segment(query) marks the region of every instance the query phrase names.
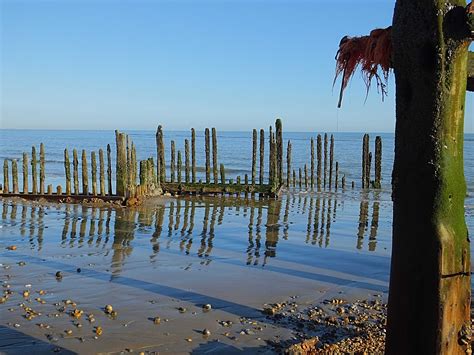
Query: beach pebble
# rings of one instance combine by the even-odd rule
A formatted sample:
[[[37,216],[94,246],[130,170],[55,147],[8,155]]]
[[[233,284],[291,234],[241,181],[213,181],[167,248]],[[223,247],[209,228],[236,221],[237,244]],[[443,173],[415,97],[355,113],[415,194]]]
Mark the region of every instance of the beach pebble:
[[[211,333],[209,329],[206,328],[202,330],[202,332],[203,336],[207,337],[211,335]]]
[[[154,317],[153,319],[153,323],[156,324],[160,324],[161,322],[161,321],[160,317]]]
[[[184,307],[179,307],[178,310],[180,313],[184,313],[188,310]]]
[[[61,272],[62,271],[58,271],[55,273],[55,277],[58,279],[61,279],[63,276]]]
[[[104,307],[104,312],[107,314],[112,314],[110,313],[114,310],[113,309],[112,305],[109,304]]]
[[[203,308],[204,311],[208,311],[212,309],[212,308],[211,304],[204,304],[202,308]]]
[[[6,249],[12,251],[17,250],[17,247],[15,245],[11,245],[11,246],[6,247]]]

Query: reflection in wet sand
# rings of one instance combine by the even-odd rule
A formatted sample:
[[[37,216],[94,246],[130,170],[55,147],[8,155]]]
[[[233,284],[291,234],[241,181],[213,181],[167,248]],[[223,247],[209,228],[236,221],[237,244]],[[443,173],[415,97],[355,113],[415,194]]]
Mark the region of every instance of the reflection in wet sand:
[[[155,206],[124,209],[93,208],[77,205],[63,205],[56,210],[62,215],[59,245],[64,248],[94,248],[100,253],[111,254],[112,262],[111,268],[113,277],[119,275],[126,260],[133,253],[135,234],[150,234],[149,244],[151,248],[150,261],[155,262],[164,242],[166,250],[200,257],[202,266],[211,263],[217,239],[218,251],[229,248],[235,251],[235,244],[241,244],[244,240],[228,224],[241,219],[246,227],[246,246],[239,250],[245,251],[246,265],[266,265],[270,258],[277,257],[277,249],[281,239],[286,243],[303,243],[307,245],[327,248],[331,246],[331,238],[337,238],[338,233],[332,236],[331,230],[337,221],[339,210],[345,211],[343,201],[338,203],[337,194],[317,193],[302,195],[289,195],[277,200],[208,198],[195,198],[173,199]],[[45,207],[33,205],[17,205],[4,202],[2,208],[2,218],[6,220],[10,211],[11,224],[15,222],[19,208],[21,212],[19,229],[21,236],[28,235],[31,248],[40,251],[43,247],[43,234],[49,220],[45,220]],[[368,195],[362,196],[358,213],[356,240],[356,249],[362,249],[364,238],[368,231],[368,251],[375,251],[377,246],[377,233],[379,225],[380,203],[379,196],[375,194],[371,202]],[[110,237],[114,238],[112,244],[106,247]]]

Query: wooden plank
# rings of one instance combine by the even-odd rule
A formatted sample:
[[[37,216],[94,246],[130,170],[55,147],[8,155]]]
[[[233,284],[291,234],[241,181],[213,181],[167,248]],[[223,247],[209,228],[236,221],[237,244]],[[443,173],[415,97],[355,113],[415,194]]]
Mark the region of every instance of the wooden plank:
[[[218,194],[227,193],[231,194],[236,193],[242,193],[246,192],[251,193],[258,193],[266,195],[274,195],[275,193],[271,191],[271,186],[267,184],[263,185],[227,184],[203,184],[195,183],[185,184],[171,183],[167,182],[162,184],[163,191],[171,193],[180,193],[187,194],[185,193],[208,194]]]

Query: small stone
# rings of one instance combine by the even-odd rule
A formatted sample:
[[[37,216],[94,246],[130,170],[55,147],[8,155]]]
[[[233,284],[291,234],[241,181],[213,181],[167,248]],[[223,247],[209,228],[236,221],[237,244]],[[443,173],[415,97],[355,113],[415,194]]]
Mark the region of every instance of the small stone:
[[[94,331],[97,336],[101,336],[103,332],[102,327],[99,326],[95,328]]]
[[[81,268],[77,268],[76,271],[77,273],[81,273],[82,269],[81,271]]]
[[[211,333],[209,329],[206,328],[202,330],[202,332],[203,336],[207,337],[211,335]]]
[[[55,277],[58,279],[61,279],[63,276],[61,272],[62,271],[58,271],[55,273]]]
[[[211,304],[204,304],[206,305],[202,305],[204,306],[202,307],[204,311],[208,311],[212,309],[212,308]]]
[[[184,307],[179,307],[178,310],[180,313],[184,313],[188,310]]]
[[[153,319],[153,323],[156,324],[160,324],[161,322],[161,321],[160,317],[154,317]]]
[[[64,331],[66,332],[65,333],[68,335],[72,335],[73,331],[72,333],[72,330],[68,329]]]
[[[18,248],[14,245],[10,245],[12,246],[9,246],[5,249],[12,251],[18,250],[16,249]]]
[[[192,342],[192,339],[191,338],[187,338],[186,341],[188,342]]]
[[[107,314],[112,314],[110,313],[114,310],[113,309],[112,305],[109,305],[109,304],[104,307],[104,312]]]

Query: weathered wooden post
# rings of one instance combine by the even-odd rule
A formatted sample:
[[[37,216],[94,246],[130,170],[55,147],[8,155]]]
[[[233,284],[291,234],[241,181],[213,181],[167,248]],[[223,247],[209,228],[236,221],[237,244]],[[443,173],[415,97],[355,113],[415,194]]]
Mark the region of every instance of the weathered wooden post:
[[[331,133],[330,142],[330,152],[329,157],[330,155],[329,168],[329,189],[331,189],[332,185],[333,170],[334,152],[334,137]]]
[[[40,193],[42,196],[45,192],[45,151],[44,144],[42,143],[40,143]]]
[[[257,139],[258,141],[257,130],[255,129],[253,129],[252,140],[252,168],[251,172],[252,180],[252,185],[255,185],[256,181],[256,174],[257,154]]]
[[[178,150],[177,157],[177,183],[180,184],[181,184],[182,168],[182,159],[181,152],[182,151]]]
[[[78,154],[76,149],[73,149],[73,180],[74,190],[74,194],[77,195],[79,194],[79,175],[78,158]]]
[[[161,126],[158,126],[157,129],[155,136],[156,147],[156,151],[157,155],[156,156],[157,160],[156,169],[156,179],[157,187],[160,188],[162,180],[161,179],[161,141],[160,137],[161,133]]]
[[[346,179],[345,174],[344,174],[341,180],[341,186],[343,190],[345,189],[345,185]]]
[[[370,186],[371,167],[372,158],[372,154],[373,153],[369,152],[367,161],[366,174],[366,185],[368,189]]]
[[[185,182],[188,183],[190,182],[190,159],[189,140],[187,139],[185,139]]]
[[[335,169],[335,184],[334,184],[336,191],[338,188],[339,171],[339,164],[336,160]]]
[[[100,194],[101,196],[105,196],[105,171],[104,158],[104,154],[103,149],[99,149],[99,170],[100,190]]]
[[[220,170],[221,184],[225,184],[226,182],[225,173],[225,169],[224,164],[221,163],[220,166]]]
[[[301,190],[302,186],[302,170],[300,166],[299,171],[299,187]]]
[[[259,184],[262,185],[264,181],[264,160],[265,134],[263,129],[261,129],[260,132],[260,150],[259,148],[260,153],[260,157],[259,162],[260,162],[259,175]]]
[[[52,195],[53,188],[52,184],[48,184],[47,187],[47,195]]]
[[[271,185],[273,182],[273,172],[274,168],[273,161],[273,135],[274,137],[272,126],[270,126],[269,129],[269,155],[268,153],[269,159],[269,184]]]
[[[140,167],[139,174],[139,183],[141,186],[145,186],[148,182],[148,175],[146,171],[147,169],[147,161],[143,160],[141,160],[139,164],[139,169]]]
[[[212,127],[212,153],[213,169],[213,173],[214,183],[218,185],[218,163],[217,154],[218,150],[217,145],[217,138],[216,129]]]
[[[210,133],[208,128],[206,128],[205,131],[205,168],[206,180],[206,184],[210,184]]]
[[[375,172],[374,187],[380,189],[381,187],[381,172],[382,152],[382,140],[380,136],[376,136],[375,143]]]
[[[362,160],[362,188],[368,188],[369,186],[368,181],[370,178],[370,176],[368,176],[367,169],[368,165],[369,147],[369,136],[368,134],[364,134],[363,139]]]
[[[82,150],[82,193],[83,195],[87,195],[89,194],[88,187],[88,173],[87,160],[86,151],[84,150]]]
[[[65,148],[64,151],[64,159],[65,177],[66,195],[70,195],[71,193],[71,176],[70,165],[69,154],[67,148]]]
[[[23,154],[23,194],[27,194],[29,193],[28,182],[28,155],[25,151]]]
[[[278,184],[280,187],[283,183],[283,140],[282,125],[282,121],[281,119],[277,119],[275,123],[276,139],[276,153],[277,165],[276,170],[277,168],[277,174]]]
[[[324,172],[323,181],[323,188],[325,189],[327,185],[327,178],[328,166],[327,162],[328,158],[328,140],[327,133],[325,133],[324,136],[324,159],[323,168]]]
[[[314,162],[315,164],[314,145],[314,140],[312,136],[311,138],[310,143],[310,184],[311,190],[314,186],[314,175],[315,167]]]
[[[175,181],[175,171],[176,161],[175,144],[174,140],[171,140],[171,150],[170,155],[171,153],[170,162],[170,179],[171,183],[174,183]]]
[[[287,147],[287,187],[290,187],[291,181],[291,153],[292,147],[291,142],[292,141],[288,140]]]
[[[396,106],[395,158],[393,172],[393,236],[386,346],[386,354],[414,353],[439,354],[463,354],[471,352],[471,289],[470,242],[465,220],[464,202],[466,194],[466,185],[463,169],[464,112],[465,108],[467,52],[474,30],[474,5],[471,4],[470,31],[466,30],[466,1],[398,1],[396,3],[392,30],[393,62],[397,92]]]
[[[62,195],[62,189],[61,185],[57,185],[56,193],[58,196]],[[51,184],[51,188],[52,190],[52,186]]]
[[[196,183],[196,160],[195,143],[196,139],[195,134],[195,130],[193,127],[191,130],[191,158],[192,170],[191,168],[192,176],[192,183]]]
[[[9,193],[9,169],[8,160],[6,159],[4,159],[3,170],[4,179],[3,192],[5,193]]]
[[[130,177],[131,177],[130,186],[131,194],[132,196],[136,196],[137,177],[138,175],[138,163],[136,153],[136,147],[134,143],[132,141],[131,146],[131,163],[132,169]]]
[[[92,188],[92,194],[93,196],[97,196],[97,168],[96,155],[95,151],[92,151],[91,154],[91,168]]]
[[[19,193],[18,174],[18,164],[16,159],[13,159],[12,162],[12,187],[14,195]]]
[[[295,186],[296,188],[296,171],[293,169],[292,175],[293,179],[292,178],[293,184],[292,183],[294,189]]]
[[[116,135],[116,195],[121,196],[125,196],[127,188],[127,151],[126,138],[124,134],[119,132],[120,131],[115,131]]]
[[[307,164],[305,164],[304,167],[304,181],[305,189],[309,188],[308,187],[308,173]]]
[[[322,138],[320,134],[318,134],[317,139],[317,187],[319,191],[321,187],[322,163]]]
[[[112,182],[112,172],[111,153],[111,149],[110,144],[107,144],[107,173],[108,191],[108,195],[111,196],[113,195]]]
[[[34,145],[32,148],[32,158],[31,162],[32,168],[32,194],[37,194],[37,165],[36,152],[36,148]]]

